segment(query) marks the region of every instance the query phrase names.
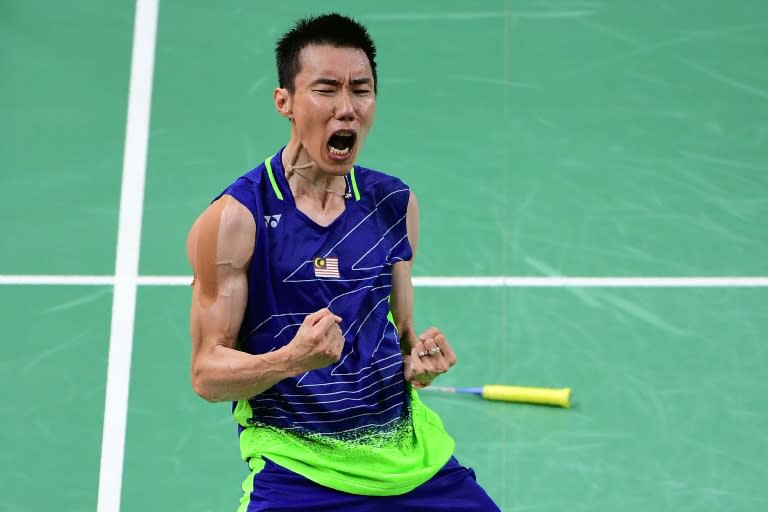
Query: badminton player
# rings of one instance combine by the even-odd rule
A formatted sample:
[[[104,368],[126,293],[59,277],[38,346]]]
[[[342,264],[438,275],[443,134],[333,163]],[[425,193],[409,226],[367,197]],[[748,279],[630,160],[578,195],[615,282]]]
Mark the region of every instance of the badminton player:
[[[354,164],[374,120],[377,94],[376,49],[365,27],[345,16],[331,14],[301,20],[277,42],[276,55],[279,85],[274,92],[274,105],[290,131],[286,145],[221,192],[195,222],[188,237],[188,255],[195,274],[191,315],[192,358],[191,375],[194,390],[208,401],[233,401],[233,415],[239,427],[240,452],[249,467],[239,511],[493,511],[500,510],[476,482],[474,473],[453,458],[454,444],[438,416],[421,402],[413,388],[425,387],[457,362],[446,336],[434,326],[420,333],[414,328],[411,268],[418,239],[418,208],[415,196],[401,179]]]

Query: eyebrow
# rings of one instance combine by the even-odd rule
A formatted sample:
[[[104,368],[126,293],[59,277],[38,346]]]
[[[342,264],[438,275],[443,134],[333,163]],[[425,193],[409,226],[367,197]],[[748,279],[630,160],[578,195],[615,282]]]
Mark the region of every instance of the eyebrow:
[[[321,78],[323,77],[316,79],[311,83],[314,85],[320,85],[318,84],[333,86],[340,86],[340,81],[336,79],[332,78]],[[352,79],[350,82],[351,85],[371,85],[373,79],[366,77],[364,78],[360,78]]]

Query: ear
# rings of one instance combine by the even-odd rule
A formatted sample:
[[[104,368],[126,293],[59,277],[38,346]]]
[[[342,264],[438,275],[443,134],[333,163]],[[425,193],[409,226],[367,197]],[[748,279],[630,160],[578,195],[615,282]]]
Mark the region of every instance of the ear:
[[[288,90],[284,88],[276,88],[274,91],[274,102],[277,110],[280,115],[289,119],[293,117],[292,108],[292,96]]]

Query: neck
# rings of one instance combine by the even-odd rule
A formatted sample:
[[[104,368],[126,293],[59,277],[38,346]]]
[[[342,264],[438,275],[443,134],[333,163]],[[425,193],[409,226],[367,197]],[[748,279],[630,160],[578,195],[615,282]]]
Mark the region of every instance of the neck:
[[[284,149],[281,158],[286,178],[295,198],[305,197],[319,201],[324,209],[329,204],[339,200],[343,202],[349,192],[346,179],[342,176],[338,176],[326,173],[312,160],[300,144],[292,139]]]

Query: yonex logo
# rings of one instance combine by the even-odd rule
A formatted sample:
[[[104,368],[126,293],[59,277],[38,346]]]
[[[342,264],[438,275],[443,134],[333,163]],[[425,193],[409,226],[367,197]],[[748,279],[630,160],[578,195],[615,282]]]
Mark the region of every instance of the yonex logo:
[[[267,226],[273,228],[277,227],[282,215],[281,214],[278,214],[274,215],[268,215],[263,218],[265,218],[265,222]]]

